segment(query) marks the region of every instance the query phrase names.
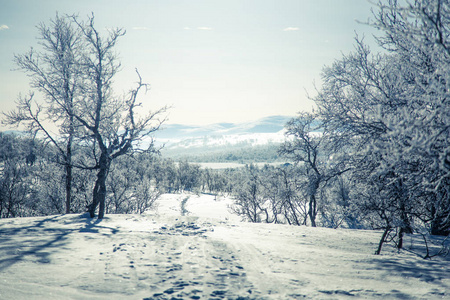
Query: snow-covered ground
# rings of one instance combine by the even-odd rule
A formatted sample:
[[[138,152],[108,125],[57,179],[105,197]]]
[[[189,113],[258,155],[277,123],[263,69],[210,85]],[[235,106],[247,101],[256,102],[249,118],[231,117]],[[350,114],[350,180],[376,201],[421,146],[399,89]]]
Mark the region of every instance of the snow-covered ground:
[[[382,256],[372,255],[380,237],[379,232],[243,223],[228,211],[229,199],[210,195],[165,195],[159,200],[157,209],[144,215],[108,215],[100,221],[90,219],[85,215],[72,215],[0,220],[0,299],[378,299],[450,299],[450,261],[442,259],[425,260],[409,252],[398,253],[390,246],[385,247]],[[407,245],[414,250],[419,241],[408,237]]]

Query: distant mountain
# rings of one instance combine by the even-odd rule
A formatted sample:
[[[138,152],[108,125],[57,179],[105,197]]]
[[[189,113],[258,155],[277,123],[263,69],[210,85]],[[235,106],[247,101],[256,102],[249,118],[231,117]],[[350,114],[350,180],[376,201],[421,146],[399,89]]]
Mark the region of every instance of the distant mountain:
[[[236,153],[240,153],[240,158],[244,152],[255,151],[269,152],[272,157],[279,146],[285,139],[284,132],[284,125],[293,117],[287,116],[271,116],[251,122],[239,123],[220,123],[203,126],[198,126],[175,124],[170,124],[163,127],[155,136],[157,144],[165,144],[162,152],[164,156],[176,158],[192,158],[199,155],[203,157],[208,156],[230,156],[237,157]]]
[[[289,120],[293,117],[287,116],[270,116],[252,122],[238,123],[219,123],[201,126],[188,125],[174,124],[170,124],[163,126],[162,130],[158,131],[155,138],[166,139],[177,139],[177,140],[189,138],[218,136],[231,135],[237,135],[257,133],[276,133],[281,131],[288,120]]]

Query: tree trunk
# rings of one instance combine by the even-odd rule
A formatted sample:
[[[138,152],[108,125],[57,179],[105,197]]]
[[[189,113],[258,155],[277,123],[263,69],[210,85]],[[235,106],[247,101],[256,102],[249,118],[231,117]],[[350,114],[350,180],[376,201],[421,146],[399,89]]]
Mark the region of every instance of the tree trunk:
[[[311,194],[313,195],[310,195],[310,199],[309,206],[308,214],[310,218],[311,224],[312,227],[316,227],[316,221],[315,223],[316,215],[316,210],[317,206],[315,194]]]
[[[383,245],[386,239],[387,235],[391,229],[390,225],[389,227],[388,225],[385,229],[385,231],[383,233],[382,238],[381,238],[379,243],[378,248],[375,252],[375,255],[380,255],[382,248]]]
[[[315,168],[315,175],[316,177],[313,176],[310,180],[310,185],[308,190],[310,199],[309,204],[308,214],[310,218],[311,224],[312,227],[316,227],[316,223],[317,209],[317,202],[316,195],[320,185],[321,180],[321,176],[319,172]]]
[[[93,200],[91,204],[89,204],[87,208],[91,218],[94,218],[95,216],[95,211],[97,207],[99,199],[99,195],[98,197],[99,191],[99,183],[98,178],[95,183],[94,189],[93,192]]]
[[[91,218],[95,217],[95,210],[99,204],[99,208],[98,219],[103,219],[105,211],[106,189],[106,181],[107,175],[109,171],[110,165],[110,159],[103,153],[100,158],[100,164],[94,189],[93,194],[93,200],[91,204],[90,204],[88,208]]]
[[[66,192],[66,214],[70,214],[71,210],[71,201],[72,181],[72,169],[71,162],[65,162],[68,164],[65,166],[66,172],[66,186],[65,184]]]
[[[414,231],[413,230],[410,219],[408,215],[408,209],[406,203],[407,203],[409,199],[407,191],[405,189],[401,176],[398,180],[398,188],[399,198],[398,200],[400,204],[400,216],[402,224],[401,225],[399,229],[398,235],[398,239],[397,248],[402,250],[403,246],[403,239],[405,232],[410,234]]]
[[[402,220],[404,225],[400,227],[398,235],[398,240],[397,247],[398,249],[402,249],[403,247],[403,238],[405,233],[409,234],[413,233],[413,230],[409,220],[406,215],[405,213],[403,216],[402,214]]]
[[[450,207],[448,199],[444,204],[440,204],[441,201],[437,202],[441,209],[435,209],[437,208],[433,205],[432,204],[431,211],[432,219],[430,224],[431,226],[430,233],[433,235],[447,236],[450,235]],[[446,207],[443,209],[441,208]]]
[[[403,227],[402,226],[399,230],[398,237],[397,249],[399,249],[399,250],[403,248],[403,239],[404,233],[405,231]]]
[[[72,186],[72,180],[73,176],[72,173],[73,169],[72,162],[72,148],[74,133],[74,119],[73,115],[69,115],[69,135],[66,148],[66,159],[65,163],[66,163],[65,169],[66,173],[66,186],[65,184],[66,192],[66,214],[70,214],[71,210]],[[70,105],[70,111],[72,111],[72,102],[68,101]],[[66,99],[70,98],[66,94]],[[68,91],[68,87],[66,87],[66,92]]]
[[[69,135],[69,139],[67,143],[66,152],[66,163],[65,167],[66,175],[66,182],[65,186],[66,190],[66,214],[70,214],[71,210],[71,205],[72,177],[73,177],[72,172],[73,168],[72,167],[72,144],[73,134],[72,129]]]

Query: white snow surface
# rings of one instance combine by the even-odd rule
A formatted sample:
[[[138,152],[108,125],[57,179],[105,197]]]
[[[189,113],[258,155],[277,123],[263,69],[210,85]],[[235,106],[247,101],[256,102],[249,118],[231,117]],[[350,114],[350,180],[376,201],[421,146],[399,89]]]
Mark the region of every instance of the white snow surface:
[[[212,195],[177,194],[161,196],[157,208],[143,215],[108,215],[102,220],[91,219],[86,215],[64,215],[0,220],[0,299],[450,299],[450,280],[449,261],[444,259],[425,260],[408,251],[398,252],[386,245],[381,256],[373,255],[381,234],[377,231],[330,229],[240,222],[239,218],[228,211],[231,199]],[[420,241],[409,235],[406,244],[413,249]]]

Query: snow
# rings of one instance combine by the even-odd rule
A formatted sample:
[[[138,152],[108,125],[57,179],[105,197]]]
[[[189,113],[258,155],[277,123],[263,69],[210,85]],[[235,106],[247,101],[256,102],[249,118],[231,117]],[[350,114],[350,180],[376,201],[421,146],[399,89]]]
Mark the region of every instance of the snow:
[[[448,299],[450,282],[449,262],[443,259],[424,260],[410,252],[398,252],[386,245],[381,256],[373,255],[381,233],[376,231],[342,230],[240,222],[239,218],[228,211],[231,199],[212,195],[178,194],[161,196],[156,209],[144,215],[108,215],[101,222],[83,215],[70,215],[0,220],[0,299],[239,299],[361,299]],[[414,247],[420,243],[412,237],[405,243]]]
[[[271,133],[245,133],[221,135],[221,134],[196,137],[187,137],[182,139],[168,138],[158,138],[157,142],[165,145],[165,147],[169,149],[178,148],[186,149],[210,147],[230,147],[238,145],[242,145],[257,146],[271,144],[279,144],[285,141],[285,130],[280,130],[279,132]]]
[[[220,169],[228,169],[226,168],[234,169],[244,167],[249,164],[239,163],[214,163],[216,162],[210,163],[205,163],[201,162],[203,163],[194,163],[200,165],[200,167],[206,169],[206,168],[211,169],[219,170]],[[253,163],[254,166],[263,167],[266,165],[277,166],[283,165],[283,163],[278,162],[270,163],[266,163],[256,162],[258,163]]]

